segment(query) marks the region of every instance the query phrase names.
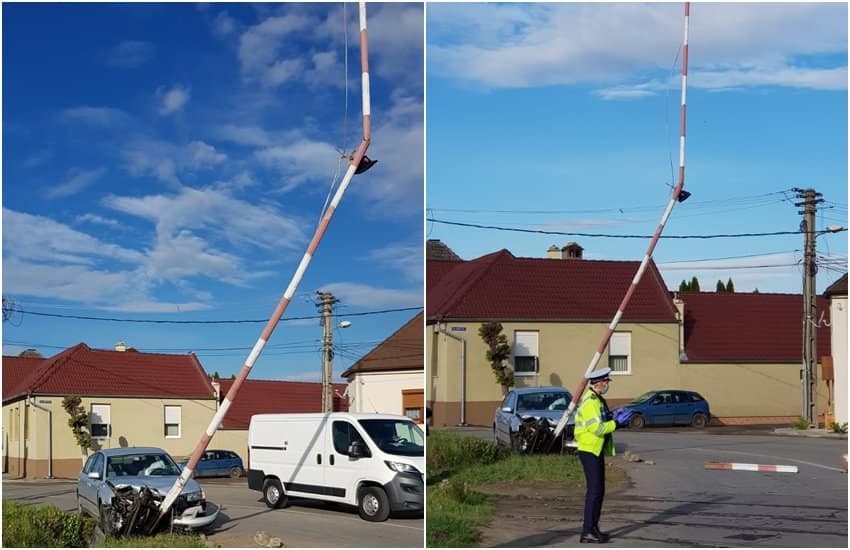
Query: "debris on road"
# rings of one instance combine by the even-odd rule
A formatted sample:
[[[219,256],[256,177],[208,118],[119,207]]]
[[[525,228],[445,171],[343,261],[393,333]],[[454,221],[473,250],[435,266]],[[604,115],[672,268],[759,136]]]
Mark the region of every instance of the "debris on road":
[[[267,532],[263,531],[258,531],[254,536],[254,542],[260,547],[276,548],[280,548],[285,546],[281,538],[277,537],[271,537]]]

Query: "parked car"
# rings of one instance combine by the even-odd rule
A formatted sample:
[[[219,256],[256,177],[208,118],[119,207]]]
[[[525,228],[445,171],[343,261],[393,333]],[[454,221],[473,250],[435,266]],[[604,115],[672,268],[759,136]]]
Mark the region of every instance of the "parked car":
[[[640,429],[647,425],[690,425],[697,428],[702,428],[710,422],[711,417],[709,403],[698,393],[693,391],[673,390],[656,390],[645,393],[623,407],[634,411],[628,427],[635,429]]]
[[[244,468],[242,460],[236,453],[226,450],[206,450],[197,465],[193,473],[194,477],[215,476],[228,476],[232,478],[238,478],[244,475]],[[184,460],[178,463],[181,469],[185,467],[189,460]]]
[[[493,439],[495,443],[509,446],[513,450],[519,450],[516,435],[519,430],[522,419],[529,417],[544,417],[557,423],[562,417],[572,398],[571,393],[562,387],[549,387],[519,388],[509,392],[495,413],[493,424]],[[574,417],[570,417],[565,430],[568,440],[572,439],[574,428]]]
[[[131,447],[97,451],[89,457],[78,477],[78,485],[76,493],[78,511],[92,516],[99,520],[102,527],[107,526],[109,513],[115,494],[114,490],[129,486],[137,492],[145,485],[157,496],[164,497],[180,475],[181,470],[169,454],[162,449],[149,447]],[[195,479],[189,479],[173,506],[174,514],[173,525],[180,528],[195,529],[206,527],[215,521],[220,509],[209,510],[204,492]]]

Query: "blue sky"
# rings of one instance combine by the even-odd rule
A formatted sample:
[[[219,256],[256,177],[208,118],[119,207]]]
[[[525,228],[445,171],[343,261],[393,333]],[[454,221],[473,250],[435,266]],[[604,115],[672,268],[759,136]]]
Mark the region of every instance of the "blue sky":
[[[681,3],[669,4],[531,4],[429,4],[427,19],[427,215],[435,219],[539,230],[609,234],[653,235],[677,178],[683,18]],[[791,188],[815,187],[824,197],[816,226],[847,225],[847,6],[843,4],[691,4],[685,189],[694,195],[674,208],[664,235],[697,235],[798,230],[801,219]],[[697,275],[703,290],[715,290],[716,281],[732,278],[738,291],[801,293],[803,235],[709,240],[661,240],[653,255],[671,290],[681,281]],[[591,259],[641,260],[650,240],[524,234],[426,223],[426,238],[440,239],[466,260],[507,247],[516,256],[544,258],[548,247],[577,240]],[[820,292],[847,270],[847,232],[817,237],[820,268],[816,285]]]
[[[289,282],[315,228],[340,159],[339,148],[350,152],[360,141],[360,64],[356,4],[277,4],[3,4],[3,297],[12,299],[20,310],[66,315],[169,320],[226,320],[267,319]],[[422,306],[423,82],[422,6],[414,4],[369,5],[370,58],[373,140],[369,155],[380,163],[353,180],[285,317],[316,315],[314,291],[327,290],[339,297],[338,322],[349,313]],[[3,327],[3,353],[12,355],[33,346],[47,356],[81,341],[98,348],[110,348],[119,340],[144,351],[197,352],[206,369],[226,376],[238,371],[264,324],[212,325],[155,325],[45,318],[18,312]],[[319,380],[321,330],[316,319],[281,323],[251,374],[252,378]],[[336,375],[415,315],[416,311],[350,318],[352,327],[337,331]],[[346,112],[345,34],[348,38],[348,116]]]

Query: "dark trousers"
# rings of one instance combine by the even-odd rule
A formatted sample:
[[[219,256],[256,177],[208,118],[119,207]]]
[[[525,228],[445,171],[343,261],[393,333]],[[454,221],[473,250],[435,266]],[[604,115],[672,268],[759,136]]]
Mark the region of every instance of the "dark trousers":
[[[605,491],[605,471],[603,454],[601,452],[598,457],[589,452],[579,451],[578,455],[583,467],[587,488],[585,500],[583,528],[581,533],[585,534],[598,527]]]

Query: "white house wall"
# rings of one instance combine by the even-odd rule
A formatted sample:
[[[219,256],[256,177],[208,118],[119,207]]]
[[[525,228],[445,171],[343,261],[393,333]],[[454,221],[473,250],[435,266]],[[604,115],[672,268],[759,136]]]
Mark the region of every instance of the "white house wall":
[[[837,423],[848,423],[848,329],[847,312],[848,302],[847,297],[831,299],[831,354],[833,358],[834,382],[834,410]]]
[[[348,385],[349,407],[350,412],[375,412],[391,414],[403,414],[402,390],[420,390],[424,389],[423,371],[408,371],[404,372],[372,373],[358,373]]]

